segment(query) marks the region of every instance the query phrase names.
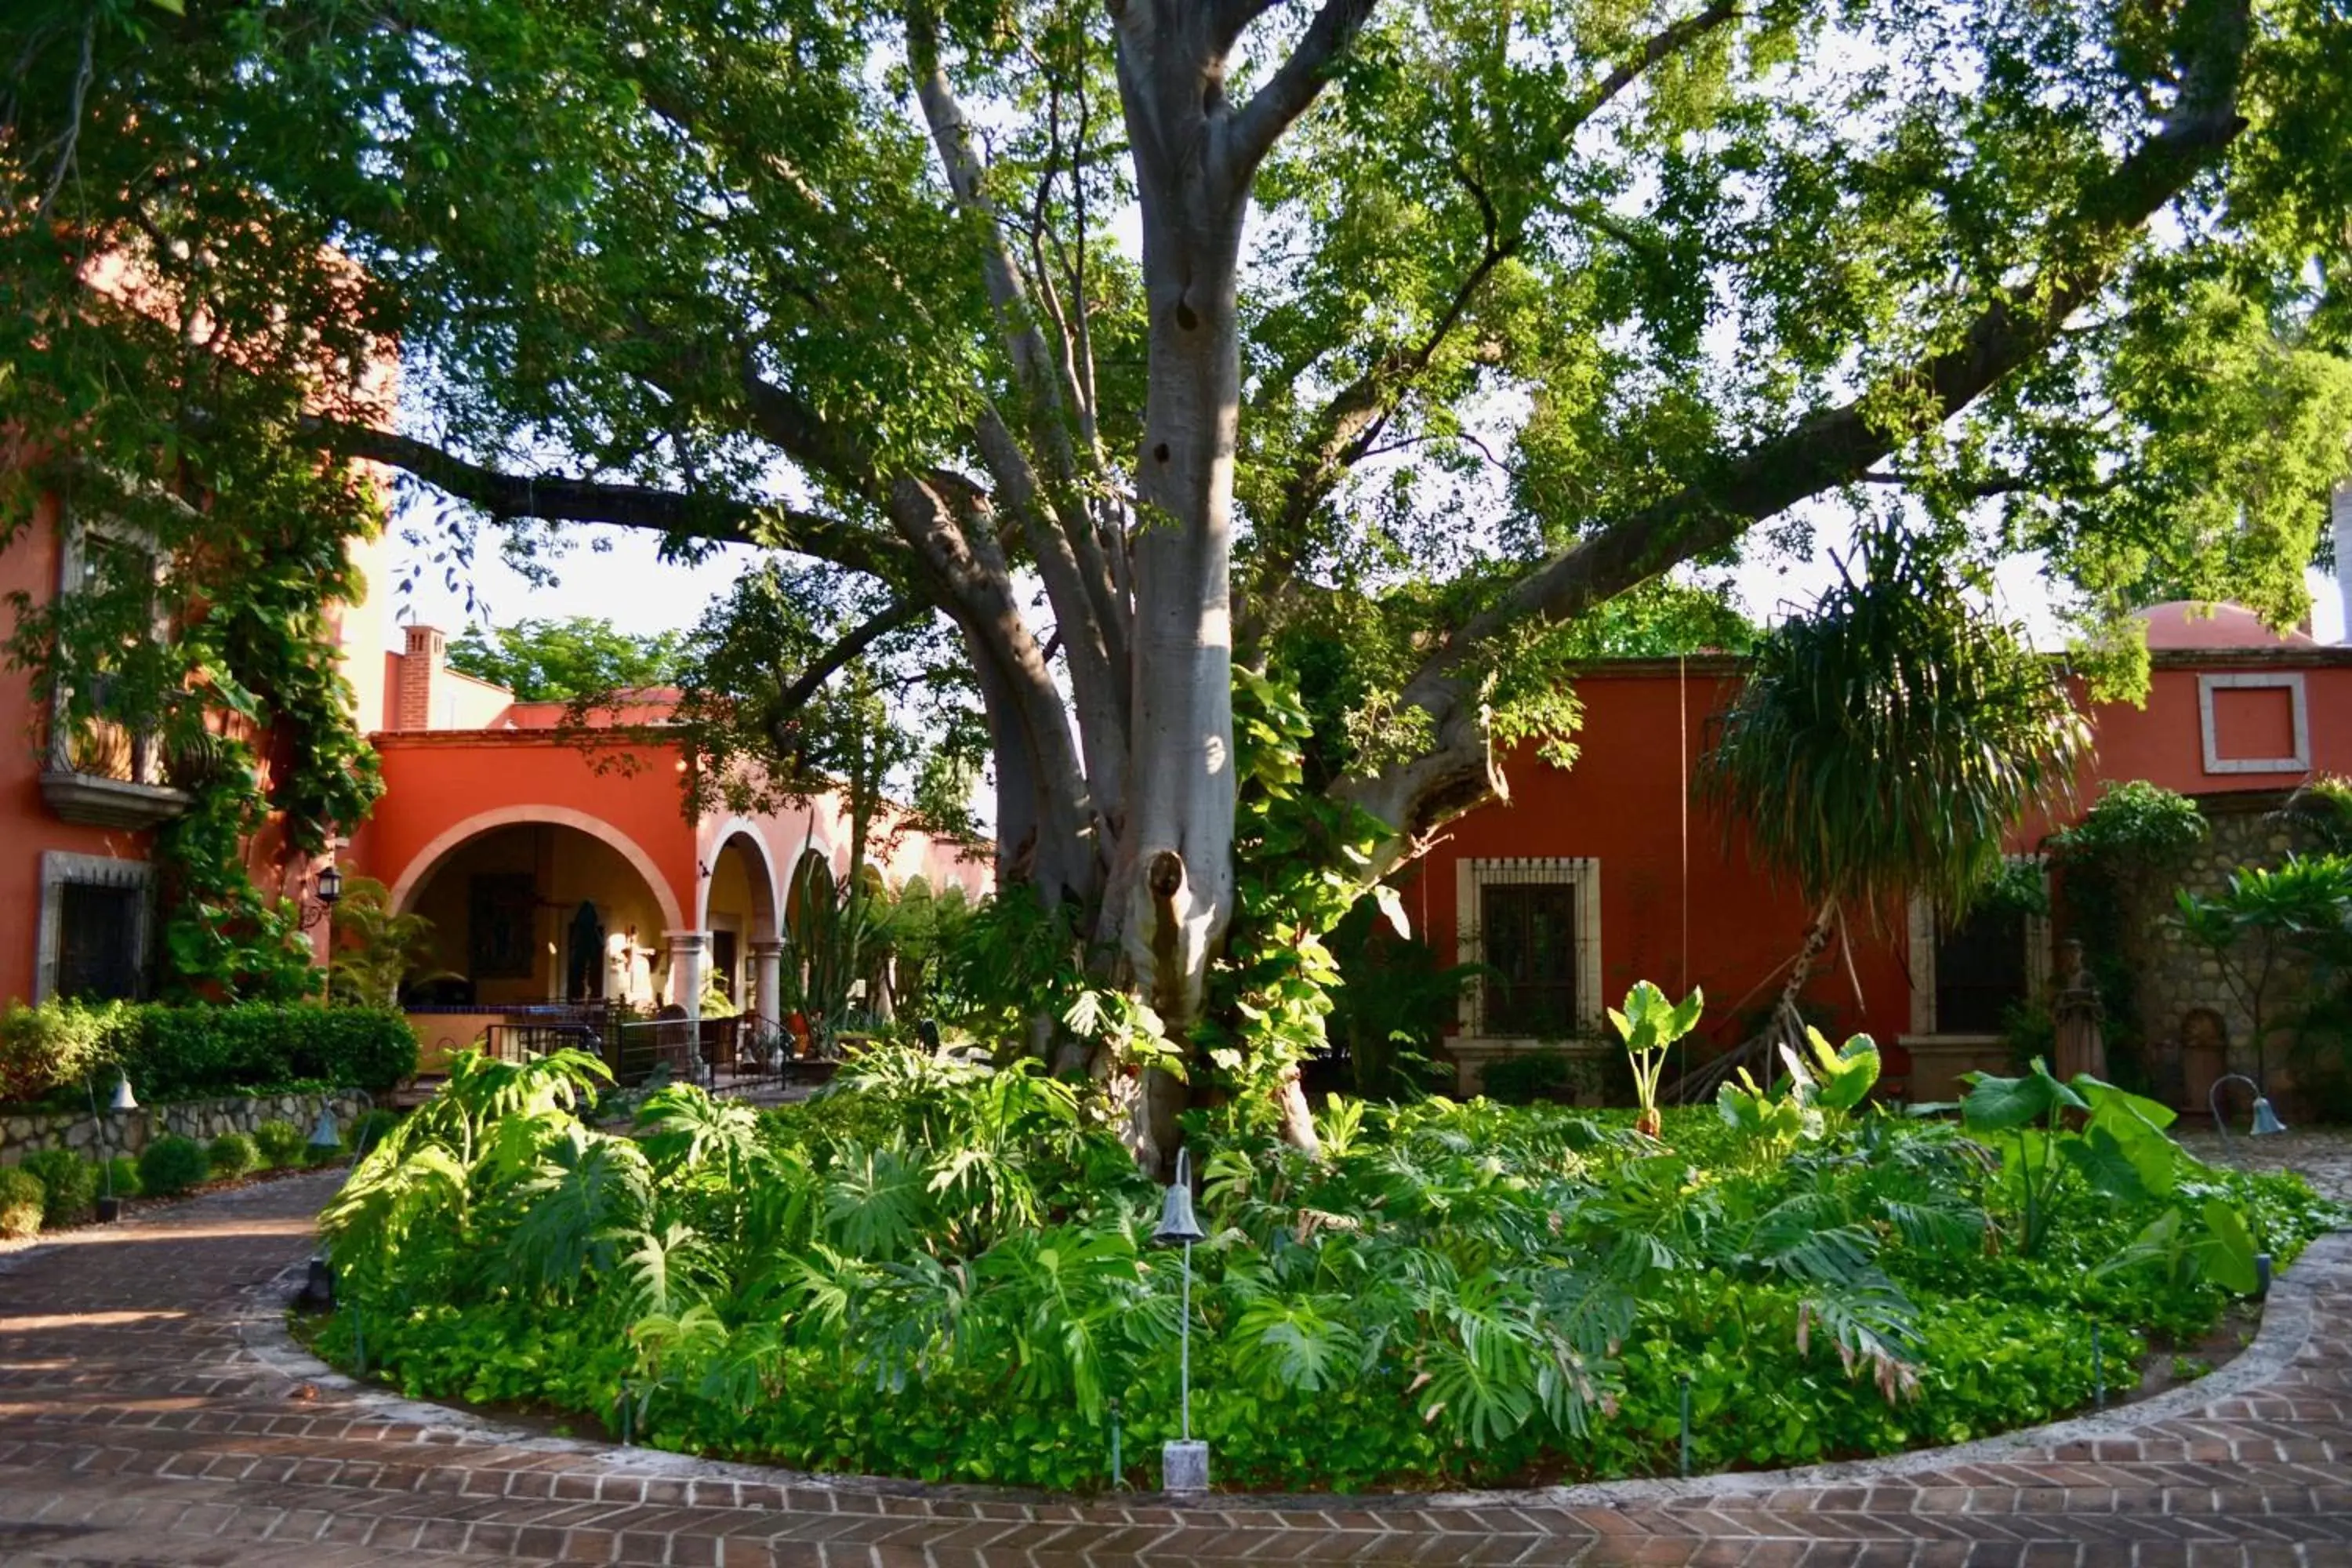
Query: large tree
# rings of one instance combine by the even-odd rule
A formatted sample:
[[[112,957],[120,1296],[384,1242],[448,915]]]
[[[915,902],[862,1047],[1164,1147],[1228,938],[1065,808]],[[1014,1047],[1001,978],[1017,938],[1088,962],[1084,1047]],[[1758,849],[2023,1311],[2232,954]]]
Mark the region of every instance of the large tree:
[[[529,540],[577,521],[646,527],[688,549],[740,540],[821,561],[960,642],[992,739],[1003,870],[1080,911],[1118,981],[1175,1026],[1195,1016],[1235,900],[1232,668],[1303,642],[1354,650],[1356,741],[1332,791],[1387,826],[1366,876],[1392,869],[1447,819],[1501,789],[1495,742],[1561,731],[1557,667],[1577,619],[1686,563],[1717,563],[1815,497],[1904,510],[1965,558],[2034,547],[2106,625],[2151,584],[2235,595],[2292,619],[2327,486],[2345,467],[2344,299],[2352,23],[2328,0],[2160,0],[2149,5],[1676,0],[25,0],[0,26],[0,57],[16,62],[0,151],[10,269],[50,273],[100,236],[198,290],[263,226],[328,242],[365,278],[371,322],[404,343],[410,416],[397,432],[318,412],[304,426],[324,451],[383,463]],[[208,410],[184,397],[158,416],[198,441]],[[1169,1135],[1165,1092],[1139,1123],[1149,1153]]]

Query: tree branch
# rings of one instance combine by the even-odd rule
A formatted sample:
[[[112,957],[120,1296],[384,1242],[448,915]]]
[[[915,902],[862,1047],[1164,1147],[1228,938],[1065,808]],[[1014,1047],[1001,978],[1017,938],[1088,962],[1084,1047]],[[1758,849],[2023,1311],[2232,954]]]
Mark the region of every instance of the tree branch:
[[[911,560],[907,546],[888,534],[789,507],[676,492],[626,483],[600,482],[551,475],[512,475],[468,461],[429,443],[359,424],[306,416],[301,427],[327,450],[343,458],[374,461],[406,472],[437,489],[501,517],[605,523],[688,538],[774,548],[806,554],[890,581],[905,581]]]
[[[768,711],[765,726],[780,754],[788,749],[782,725],[808,703],[825,681],[845,666],[858,658],[889,634],[922,623],[934,612],[929,604],[910,599],[895,602],[839,639],[781,692]]]
[[[1555,145],[1563,147],[1575,132],[1654,67],[1712,30],[1737,19],[1742,14],[1730,0],[1717,0],[1703,11],[1663,28],[1636,51],[1577,98],[1570,100],[1552,123],[1549,132]]]
[[[1680,490],[1604,525],[1531,571],[1428,658],[1406,685],[1399,704],[1421,708],[1433,723],[1435,742],[1423,754],[1341,784],[1339,791],[1394,826],[1402,837],[1380,865],[1384,871],[1413,838],[1499,789],[1475,698],[1476,660],[1486,645],[1525,620],[1566,620],[1678,564],[1735,543],[1754,524],[1823,490],[1859,481],[1896,447],[1902,431],[1876,421],[1863,398],[1815,414],[1778,437],[1721,458]],[[2205,14],[2202,47],[2191,53],[2175,110],[2158,132],[2085,189],[2070,214],[2049,226],[2041,250],[2049,259],[2033,279],[1989,300],[1951,346],[1912,373],[1937,418],[1946,420],[2049,345],[2070,315],[2095,299],[2115,273],[2129,238],[2221,154],[2247,123],[2234,107],[2250,28],[2246,0],[2231,0]]]
[[[1304,114],[1322,90],[1332,65],[1365,26],[1378,0],[1325,0],[1304,36],[1271,78],[1230,116],[1228,146],[1236,180],[1244,183],[1286,128]]]

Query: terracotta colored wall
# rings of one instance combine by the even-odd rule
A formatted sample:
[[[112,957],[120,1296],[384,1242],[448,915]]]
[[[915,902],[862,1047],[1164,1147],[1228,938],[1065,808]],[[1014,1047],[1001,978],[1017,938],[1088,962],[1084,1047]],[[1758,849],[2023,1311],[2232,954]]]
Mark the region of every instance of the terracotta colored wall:
[[[2309,775],[2285,773],[2204,773],[2199,712],[2199,668],[2167,666],[2155,670],[2145,709],[2125,704],[2100,704],[2093,711],[2098,753],[2097,776],[2114,780],[2147,779],[2184,794],[2293,788]],[[2310,665],[2302,668],[2314,768],[2319,773],[2352,774],[2352,667],[2319,663],[2341,650],[2320,649]],[[2225,705],[2217,714],[2227,752],[2233,726]],[[2287,668],[2264,664],[2265,672]],[[2219,658],[2209,668],[2229,668]]]
[[[1694,768],[1707,741],[1706,719],[1729,697],[1736,679],[1712,668],[1680,678],[1673,666],[1634,665],[1590,672],[1576,684],[1586,709],[1578,765],[1563,773],[1524,751],[1506,764],[1514,801],[1483,807],[1453,824],[1404,896],[1415,930],[1450,961],[1455,951],[1456,867],[1463,857],[1595,857],[1601,863],[1602,993],[1613,1004],[1634,980],[1648,978],[1678,994],[1690,984],[1704,984],[1709,999],[1708,1035],[1723,1045],[1737,1040],[1738,1016],[1772,994],[1756,990],[1795,950],[1807,913],[1792,888],[1774,885],[1717,820],[1690,808],[1685,873],[1682,804],[1687,797],[1680,733]],[[2198,667],[2158,668],[2146,707],[2107,703],[2093,710],[2096,755],[2079,789],[2083,806],[2098,798],[2102,780],[2147,779],[2186,795],[2291,789],[2309,774],[2204,773],[2198,704]],[[1816,977],[1806,995],[1837,1011],[1841,1028],[1865,1028],[1885,1045],[1909,1030],[1911,1000],[1901,914],[1881,933],[1856,931],[1861,1004],[1844,972]],[[2315,772],[2352,773],[2352,668],[2339,649],[2315,649],[2303,669]],[[2012,850],[2034,849],[2053,825],[2037,817],[2012,836]],[[2206,668],[2252,668],[2216,653]]]
[[[635,769],[597,772],[587,755],[572,744],[516,734],[446,732],[436,735],[377,735],[386,789],[373,819],[355,836],[345,864],[394,887],[437,839],[472,819],[502,813],[511,820],[539,820],[545,806],[582,814],[604,823],[642,849],[687,920],[693,918],[697,837],[681,815],[674,758],[655,748],[615,748],[602,755],[633,759]]]
[[[149,859],[149,834],[74,826],[58,820],[46,808],[37,782],[44,766],[45,716],[34,700],[29,673],[0,668],[0,1002],[31,998],[37,958],[41,856],[47,849],[141,861]],[[23,589],[37,603],[46,603],[55,595],[59,563],[58,509],[45,502],[31,525],[0,554],[0,596]],[[13,613],[0,607],[0,620],[13,632]]]
[[[1708,994],[1706,1037],[1727,1046],[1737,1042],[1738,1014],[1768,1004],[1778,986],[1772,975],[1801,942],[1808,910],[1791,885],[1777,885],[1750,862],[1736,837],[1727,847],[1721,823],[1692,807],[1688,823],[1688,872],[1684,871],[1685,764],[1678,750],[1683,691],[1671,667],[1661,673],[1595,675],[1577,683],[1586,710],[1580,761],[1565,773],[1542,763],[1529,747],[1506,763],[1513,802],[1480,808],[1453,824],[1404,897],[1414,929],[1449,960],[1455,949],[1456,865],[1465,857],[1594,857],[1600,860],[1602,997],[1612,1005],[1636,980],[1650,979],[1677,995],[1697,984]],[[1817,980],[1807,995],[1839,1011],[1842,1028],[1866,1028],[1887,1043],[1908,1026],[1909,984],[1894,944],[1874,945],[1859,964],[1865,1007],[1857,1008],[1852,984],[1843,975]],[[1732,688],[1722,677],[1693,673],[1687,682],[1687,757],[1695,768],[1706,741],[1706,721]]]

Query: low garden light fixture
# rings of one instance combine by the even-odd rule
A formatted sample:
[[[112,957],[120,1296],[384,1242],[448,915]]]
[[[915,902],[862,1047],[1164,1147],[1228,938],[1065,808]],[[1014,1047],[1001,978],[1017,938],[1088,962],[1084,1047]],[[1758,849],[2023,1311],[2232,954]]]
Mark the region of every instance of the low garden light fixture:
[[[119,1074],[117,1085],[110,1100],[107,1117],[97,1115],[94,1089],[86,1082],[91,1098],[93,1120],[98,1124],[101,1192],[95,1204],[96,1219],[100,1223],[111,1223],[121,1216],[121,1199],[111,1192],[112,1163],[111,1144],[109,1130],[115,1117],[137,1110],[139,1107],[126,1074]]]
[[[1188,1152],[1179,1149],[1173,1179],[1164,1195],[1162,1217],[1151,1238],[1157,1245],[1183,1247],[1181,1314],[1180,1321],[1180,1384],[1181,1438],[1163,1444],[1163,1489],[1171,1493],[1206,1492],[1209,1482],[1209,1446],[1205,1440],[1193,1440],[1190,1432],[1189,1363],[1191,1254],[1192,1244],[1206,1237],[1194,1215],[1190,1190]]]
[[[2221,1104],[2221,1096],[2223,1086],[2233,1081],[2244,1084],[2253,1094],[2249,1137],[2256,1137],[2282,1133],[2287,1131],[2256,1081],[2246,1074],[2230,1073],[2216,1079],[2208,1096],[2215,1125],[2226,1152],[2229,1137],[2227,1119]]]

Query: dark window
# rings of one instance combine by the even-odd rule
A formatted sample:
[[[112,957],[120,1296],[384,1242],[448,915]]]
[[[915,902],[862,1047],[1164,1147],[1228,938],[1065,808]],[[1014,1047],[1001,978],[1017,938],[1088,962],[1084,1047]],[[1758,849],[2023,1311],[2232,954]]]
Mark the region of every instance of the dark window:
[[[735,976],[738,948],[736,932],[718,930],[712,936],[712,970],[716,989],[732,1005],[739,1005],[735,994]]]
[[[535,971],[532,940],[536,900],[534,879],[528,873],[479,874],[471,879],[469,889],[469,953],[472,979],[530,978]]]
[[[95,1000],[132,999],[141,994],[140,922],[142,890],[138,888],[68,881],[58,885],[58,950],[55,990],[59,997]]]
[[[1484,962],[1496,972],[1486,979],[1485,1031],[1491,1036],[1559,1038],[1573,1035],[1577,1019],[1575,887],[1565,884],[1492,884],[1480,889]]]
[[[2027,999],[2026,915],[2019,910],[1980,909],[1958,925],[1939,928],[1936,959],[1937,1030],[1942,1034],[2001,1034],[2010,1007]]]

